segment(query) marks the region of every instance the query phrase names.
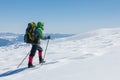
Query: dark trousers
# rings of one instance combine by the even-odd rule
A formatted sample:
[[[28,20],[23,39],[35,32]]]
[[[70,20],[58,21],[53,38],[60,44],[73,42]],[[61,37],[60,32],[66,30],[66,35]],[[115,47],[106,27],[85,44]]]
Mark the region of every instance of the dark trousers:
[[[34,57],[37,50],[40,52],[44,51],[43,50],[39,45],[32,45],[31,51],[29,56]]]

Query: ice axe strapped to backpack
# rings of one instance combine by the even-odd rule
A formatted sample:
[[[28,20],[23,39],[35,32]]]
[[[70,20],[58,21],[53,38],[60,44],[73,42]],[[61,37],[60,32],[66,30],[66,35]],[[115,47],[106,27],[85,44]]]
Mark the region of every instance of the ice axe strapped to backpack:
[[[28,22],[28,27],[26,28],[26,32],[24,36],[24,42],[27,43],[33,43],[35,39],[35,34],[36,26],[35,22],[30,22],[29,24]]]

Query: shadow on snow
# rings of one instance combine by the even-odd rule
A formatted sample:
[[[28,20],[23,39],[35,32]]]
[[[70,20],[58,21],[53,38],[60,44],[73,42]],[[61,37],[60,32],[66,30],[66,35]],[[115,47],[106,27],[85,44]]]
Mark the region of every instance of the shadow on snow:
[[[16,70],[10,70],[6,72],[0,74],[0,77],[4,77],[16,74],[21,72],[29,68],[25,67],[22,67],[24,68],[14,69]],[[46,65],[58,63],[58,61],[56,61],[52,62],[45,63],[42,65]],[[40,64],[35,65],[38,66]]]
[[[19,73],[27,69],[27,67],[23,67],[25,68],[21,68],[13,70],[8,71],[1,74],[0,73],[0,77],[4,77],[8,76]]]

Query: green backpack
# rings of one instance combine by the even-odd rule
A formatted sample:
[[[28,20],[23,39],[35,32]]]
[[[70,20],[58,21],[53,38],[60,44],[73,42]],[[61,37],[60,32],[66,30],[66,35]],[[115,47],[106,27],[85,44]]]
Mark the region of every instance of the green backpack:
[[[35,39],[36,24],[33,22],[30,23],[28,23],[28,28],[27,26],[26,31],[24,37],[24,42],[27,43],[34,43]]]

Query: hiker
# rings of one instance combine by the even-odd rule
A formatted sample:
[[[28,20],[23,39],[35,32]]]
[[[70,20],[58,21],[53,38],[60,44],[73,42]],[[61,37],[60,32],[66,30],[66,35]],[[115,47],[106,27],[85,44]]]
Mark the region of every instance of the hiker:
[[[39,62],[40,63],[38,64],[43,63],[45,62],[43,58],[42,57],[42,52],[43,50],[40,45],[40,39],[47,40],[45,39],[50,39],[50,36],[44,36],[43,29],[44,31],[44,23],[42,22],[38,22],[35,30],[34,35],[35,39],[34,40],[32,44],[31,42],[32,46],[31,51],[30,52],[28,64],[28,68],[36,67],[32,64],[33,60],[33,56],[34,57],[37,50],[38,50]],[[35,26],[35,25],[34,24],[34,26]]]

